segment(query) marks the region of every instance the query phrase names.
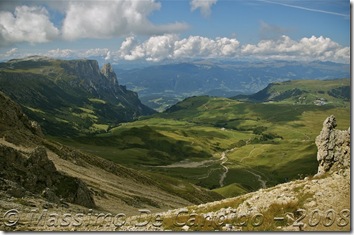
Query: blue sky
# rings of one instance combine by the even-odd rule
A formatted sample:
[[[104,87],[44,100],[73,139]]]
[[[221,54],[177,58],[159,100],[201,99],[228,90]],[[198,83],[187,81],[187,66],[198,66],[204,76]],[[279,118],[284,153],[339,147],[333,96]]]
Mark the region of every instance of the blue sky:
[[[187,0],[92,0],[56,1],[32,0],[6,0],[0,2],[0,60],[4,60],[36,54],[60,58],[97,58],[111,62],[130,61],[144,61],[159,62],[169,60],[173,61],[198,58],[236,59],[234,60],[251,59],[322,60],[349,63],[350,55],[350,2],[342,0]]]

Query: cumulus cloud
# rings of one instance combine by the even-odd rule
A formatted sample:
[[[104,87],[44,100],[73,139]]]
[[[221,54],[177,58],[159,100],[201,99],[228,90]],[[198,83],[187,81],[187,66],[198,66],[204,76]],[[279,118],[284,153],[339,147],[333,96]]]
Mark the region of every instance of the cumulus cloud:
[[[186,30],[189,26],[185,23],[177,22],[158,25],[151,22],[148,17],[151,13],[160,9],[162,5],[154,0],[134,1],[129,0],[93,1],[54,1],[40,2],[32,0],[14,0],[1,3],[0,20],[0,47],[8,46],[12,44],[21,42],[38,43],[47,42],[56,39],[74,40],[82,38],[109,38],[130,35],[128,34],[143,35],[161,35],[167,33],[178,33]],[[63,18],[61,24],[56,26],[51,21],[47,8],[57,13]],[[38,6],[38,4],[43,4],[43,6]]]
[[[181,39],[175,34],[166,34],[159,36],[153,36],[144,42],[139,44],[134,37],[127,37],[125,41],[124,40],[118,52],[119,58],[129,60],[144,59],[148,61],[160,61],[166,59],[200,58],[225,57],[230,57],[236,55],[239,43],[236,39],[222,38],[218,37],[214,39],[198,36],[191,36],[187,38]]]
[[[115,36],[120,36],[127,35],[132,33],[137,34],[149,35],[158,34],[180,32],[188,28],[188,25],[184,23],[176,23],[161,25],[156,25],[150,22],[148,17],[152,12],[160,9],[161,5],[153,0],[144,1],[116,0],[114,1],[105,2],[99,1],[82,1],[72,2],[69,4],[63,24],[62,32],[65,39],[73,40],[80,38],[107,38]]]
[[[289,37],[284,35],[278,40],[262,40],[257,45],[249,44],[242,46],[241,51],[242,54],[247,56],[252,56],[260,58],[287,59],[308,60],[323,60],[338,61],[348,63],[350,58],[350,47],[343,47],[337,43],[328,38],[322,36],[318,37],[313,36],[309,38],[304,37],[298,41],[293,40]]]
[[[239,43],[236,39],[222,38],[218,37],[214,39],[198,36],[190,36],[190,37],[175,42],[175,46],[174,57],[179,58],[193,57],[193,55],[197,57],[230,57],[236,55]]]
[[[318,37],[313,36],[309,38],[304,37],[298,41],[294,40],[287,36],[283,36],[277,40],[263,40],[256,44],[252,44],[240,45],[239,41],[234,38],[218,37],[214,39],[198,36],[192,36],[180,39],[176,34],[167,34],[159,36],[153,36],[143,42],[139,43],[133,36],[127,37],[122,43],[118,52],[114,54],[115,58],[127,60],[136,60],[140,59],[157,62],[167,59],[211,58],[247,58],[270,59],[299,60],[314,60],[331,61],[349,63],[350,57],[350,48],[342,46],[328,38],[322,36]]]
[[[212,5],[216,4],[217,0],[191,0],[190,2],[191,10],[193,11],[198,9],[199,8],[203,16],[207,16],[210,15],[211,11],[211,9]]]
[[[43,7],[37,7],[19,6],[15,8],[14,14],[8,11],[0,11],[0,46],[6,46],[10,45],[14,43],[21,42],[40,43],[47,42],[59,36],[59,31],[53,24],[49,19],[49,15],[47,10]]]
[[[280,39],[274,40],[262,40],[255,44],[247,44],[241,45],[237,39],[224,37],[210,38],[198,36],[192,36],[185,38],[181,38],[176,34],[167,34],[158,36],[152,36],[144,41],[140,42],[133,36],[127,37],[121,44],[119,49],[115,51],[105,48],[95,48],[87,50],[69,49],[56,49],[41,53],[39,55],[65,59],[76,58],[100,58],[110,61],[128,60],[126,61],[143,60],[154,62],[159,62],[165,60],[177,60],[181,61],[186,60],[203,58],[230,59],[263,59],[261,60],[274,59],[304,61],[312,61],[316,60],[346,63],[350,63],[350,48],[342,46],[328,38],[322,36],[318,37],[314,36],[310,37],[305,37],[299,40],[294,40],[287,36],[283,35]],[[0,54],[0,60],[11,59],[9,58],[29,56],[18,48],[13,48]]]

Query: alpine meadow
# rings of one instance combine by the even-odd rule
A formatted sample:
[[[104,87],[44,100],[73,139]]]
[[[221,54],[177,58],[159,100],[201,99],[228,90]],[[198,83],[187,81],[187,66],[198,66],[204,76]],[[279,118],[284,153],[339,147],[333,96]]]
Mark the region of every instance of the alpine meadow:
[[[9,1],[0,3],[0,231],[275,231],[351,231],[351,183],[351,123],[350,4],[343,0],[290,1],[278,0],[266,1],[200,0],[178,1],[139,0],[77,1]]]

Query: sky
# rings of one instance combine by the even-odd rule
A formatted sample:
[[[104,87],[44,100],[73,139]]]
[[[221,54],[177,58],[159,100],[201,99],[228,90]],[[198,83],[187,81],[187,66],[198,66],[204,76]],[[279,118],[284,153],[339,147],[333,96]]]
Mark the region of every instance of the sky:
[[[350,0],[204,0],[74,0],[70,1],[58,0],[0,0],[0,61],[34,55],[40,55],[63,59],[84,58],[93,58],[113,63],[146,61],[153,63],[162,63],[168,61],[187,61],[195,59],[264,60],[330,61],[342,63],[350,63]]]

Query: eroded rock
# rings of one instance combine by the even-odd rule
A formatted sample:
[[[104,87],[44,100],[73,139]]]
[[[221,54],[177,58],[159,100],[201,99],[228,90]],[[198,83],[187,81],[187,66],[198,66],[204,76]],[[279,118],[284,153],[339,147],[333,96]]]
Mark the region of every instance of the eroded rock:
[[[44,147],[40,146],[36,148],[31,152],[27,153],[19,151],[9,146],[0,144],[0,180],[4,183],[0,189],[6,191],[8,194],[18,198],[23,196],[28,192],[39,195],[54,203],[58,203],[60,199],[73,203],[91,208],[95,207],[95,205],[91,191],[87,188],[86,184],[79,179],[68,176],[58,172],[53,162],[48,158],[46,150]]]
[[[317,159],[319,162],[319,164],[317,176],[323,175],[326,172],[331,171],[335,171],[340,169],[344,169],[350,167],[350,128],[347,130],[336,130],[337,123],[334,115],[332,115],[323,122],[323,126],[322,130],[319,135],[316,139],[316,143],[318,150],[317,155]]]

